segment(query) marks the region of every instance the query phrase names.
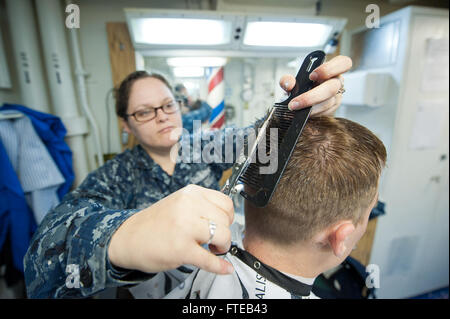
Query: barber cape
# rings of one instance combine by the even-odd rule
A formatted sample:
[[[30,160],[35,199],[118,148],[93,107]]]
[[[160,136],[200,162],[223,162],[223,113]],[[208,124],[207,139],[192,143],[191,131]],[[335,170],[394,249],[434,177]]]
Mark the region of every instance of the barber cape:
[[[197,269],[188,276],[186,280],[164,297],[167,299],[281,299],[319,299],[311,291],[313,283],[315,278],[305,278],[284,273],[277,270],[263,263],[249,253],[244,250],[242,242],[243,226],[236,223],[231,226],[233,243],[229,252],[222,257],[233,265],[235,272],[229,275],[219,275],[199,269]]]

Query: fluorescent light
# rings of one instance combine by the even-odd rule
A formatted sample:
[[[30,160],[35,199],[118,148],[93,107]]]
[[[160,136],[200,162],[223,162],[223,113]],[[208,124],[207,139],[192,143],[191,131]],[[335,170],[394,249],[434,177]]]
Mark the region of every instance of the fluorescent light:
[[[168,58],[166,63],[170,66],[175,67],[181,66],[204,67],[219,67],[225,65],[227,61],[227,59],[223,57],[175,57],[173,58]]]
[[[167,18],[135,18],[131,20],[131,24],[135,38],[135,42],[139,43],[171,45],[219,45],[229,43],[231,38],[231,22],[227,21],[207,19]]]
[[[261,46],[308,47],[323,46],[333,28],[329,25],[314,23],[303,23],[281,22],[249,22],[247,25],[244,37],[244,44],[251,46]]]
[[[174,67],[173,69],[173,73],[175,77],[203,77],[204,75],[204,68],[202,67]]]
[[[200,90],[199,89],[199,83],[190,81],[183,81],[183,84],[188,92],[192,92]]]

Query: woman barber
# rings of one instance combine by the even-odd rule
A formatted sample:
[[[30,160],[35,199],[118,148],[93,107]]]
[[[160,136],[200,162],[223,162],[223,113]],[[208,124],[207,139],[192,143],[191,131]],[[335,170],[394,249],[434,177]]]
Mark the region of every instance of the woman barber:
[[[118,155],[87,176],[79,187],[64,197],[61,203],[47,214],[33,237],[24,261],[27,293],[30,298],[84,297],[93,295],[107,288],[135,284],[149,279],[156,273],[189,264],[220,274],[233,272],[232,265],[212,253],[225,253],[230,247],[230,227],[234,213],[232,201],[218,190],[218,182],[224,169],[230,168],[231,164],[177,163],[170,157],[170,152],[176,146],[182,125],[179,108],[170,86],[164,78],[142,72],[134,72],[123,81],[117,92],[116,110],[127,131],[135,136],[139,145]],[[292,100],[289,106],[293,110],[313,105],[312,116],[328,115],[333,114],[339,105],[343,86],[341,74],[351,69],[351,61],[348,57],[338,56],[320,66],[311,75],[311,79],[319,83],[316,87]],[[287,91],[291,90],[296,82],[293,76],[282,76],[280,86]],[[207,221],[214,221],[216,228],[212,235]],[[209,242],[211,252],[201,246]]]

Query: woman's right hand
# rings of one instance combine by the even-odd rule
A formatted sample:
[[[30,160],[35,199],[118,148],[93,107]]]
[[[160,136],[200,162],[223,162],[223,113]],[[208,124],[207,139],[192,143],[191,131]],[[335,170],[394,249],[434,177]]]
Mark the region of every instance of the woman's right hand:
[[[227,196],[220,192],[193,185],[188,185],[127,219],[116,231],[111,238],[108,250],[108,256],[111,263],[115,266],[151,273],[174,269],[184,264],[190,264],[211,272],[222,274],[227,274],[233,271],[233,265],[212,253],[224,253],[229,250],[231,243],[231,233],[229,227],[233,223],[234,211],[232,200]],[[209,219],[218,225],[210,245],[211,253],[201,246],[210,239]]]

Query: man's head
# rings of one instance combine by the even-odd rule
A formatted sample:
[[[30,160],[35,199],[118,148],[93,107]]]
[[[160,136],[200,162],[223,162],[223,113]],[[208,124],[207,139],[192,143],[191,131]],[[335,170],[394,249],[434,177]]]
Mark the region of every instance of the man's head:
[[[167,150],[178,142],[173,132],[181,131],[182,126],[181,115],[179,109],[179,105],[175,98],[171,87],[167,80],[162,76],[158,74],[150,74],[145,71],[137,71],[132,73],[123,80],[116,92],[116,113],[121,118],[124,129],[129,133],[135,135],[140,144],[145,148],[159,150]],[[155,108],[159,108],[154,114]]]
[[[279,247],[307,246],[314,247],[319,251],[332,253],[336,258],[330,262],[330,267],[346,258],[365,231],[370,211],[377,201],[379,177],[386,161],[386,151],[384,145],[376,136],[363,126],[342,118],[318,117],[309,119],[293,152],[289,162],[268,206],[264,208],[257,208],[246,201],[246,234],[271,243]]]
[[[185,114],[191,111],[191,108],[193,104],[193,102],[192,98],[188,92],[187,88],[182,84],[180,83],[175,86],[175,93],[181,98],[183,102],[183,105],[182,109],[184,115]]]

